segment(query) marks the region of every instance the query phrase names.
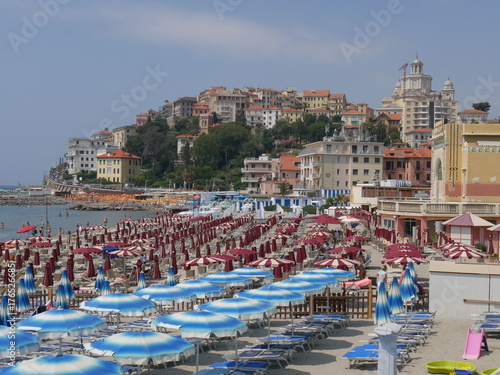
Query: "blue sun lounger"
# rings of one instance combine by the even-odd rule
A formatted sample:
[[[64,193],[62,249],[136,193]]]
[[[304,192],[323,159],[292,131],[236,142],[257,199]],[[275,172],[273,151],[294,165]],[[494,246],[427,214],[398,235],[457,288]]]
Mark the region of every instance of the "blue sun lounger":
[[[216,368],[233,369],[254,370],[264,371],[269,374],[269,370],[268,368],[269,364],[265,362],[240,361],[235,361],[227,360],[228,361],[223,361],[215,363],[207,367]]]
[[[379,344],[367,344],[356,347],[352,349],[341,357],[340,358],[349,360],[348,368],[358,365],[362,363],[372,364],[378,362]],[[408,345],[400,344],[397,347],[397,360],[403,364],[406,364],[410,358],[408,353],[407,346]]]

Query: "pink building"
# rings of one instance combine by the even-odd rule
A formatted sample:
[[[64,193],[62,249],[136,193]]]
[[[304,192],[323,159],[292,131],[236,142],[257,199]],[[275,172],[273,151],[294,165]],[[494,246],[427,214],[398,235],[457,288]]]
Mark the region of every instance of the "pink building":
[[[426,148],[407,148],[402,147],[394,149],[384,148],[384,166],[382,178],[385,180],[401,180],[410,181],[412,186],[430,186],[431,174],[431,157],[432,153],[430,149]]]

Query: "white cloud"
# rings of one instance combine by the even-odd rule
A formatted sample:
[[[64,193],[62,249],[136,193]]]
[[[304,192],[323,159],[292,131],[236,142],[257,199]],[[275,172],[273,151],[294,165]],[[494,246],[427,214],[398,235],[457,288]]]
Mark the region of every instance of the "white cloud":
[[[326,35],[319,29],[315,30],[294,28],[281,29],[241,18],[234,13],[227,13],[222,21],[216,13],[202,12],[195,13],[168,6],[160,6],[153,8],[122,3],[119,7],[109,8],[104,3],[98,11],[98,15],[103,18],[114,33],[145,42],[163,45],[167,43],[176,43],[194,49],[199,48],[204,54],[208,50],[239,58],[259,57],[266,58],[294,58],[325,63],[341,61],[343,57],[338,47],[339,43],[332,35]]]

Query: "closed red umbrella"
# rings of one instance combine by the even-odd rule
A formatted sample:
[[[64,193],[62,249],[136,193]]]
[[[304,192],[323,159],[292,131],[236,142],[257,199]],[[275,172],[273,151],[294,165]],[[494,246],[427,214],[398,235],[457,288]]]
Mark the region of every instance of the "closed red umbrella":
[[[105,255],[105,259],[103,267],[103,271],[106,272],[112,268],[111,265],[110,257],[109,252],[106,252]]]
[[[54,262],[57,263],[58,261],[58,255],[57,250],[55,247],[52,251],[52,257],[54,258]]]
[[[30,257],[30,249],[27,247],[24,248],[23,260],[28,261]]]
[[[206,255],[209,256],[211,255],[211,249],[209,244],[207,244],[206,249]]]
[[[282,271],[282,267],[280,266],[276,266],[275,268],[274,266],[273,272],[274,278],[281,279],[282,279],[283,275]]]
[[[49,287],[53,285],[54,285],[53,278],[50,265],[48,261],[45,267],[44,278],[43,276],[42,285],[44,285],[45,287]]]
[[[159,259],[157,255],[154,258],[154,263],[153,268],[152,279],[157,280],[157,279],[161,279],[161,273],[159,265]]]
[[[52,274],[53,273],[55,272],[55,262],[53,257],[50,257],[48,262],[49,262]]]
[[[88,256],[87,259],[87,270],[86,277],[89,278],[95,277],[97,274],[95,270],[93,259],[91,256]]]
[[[265,245],[262,243],[261,243],[259,248],[259,252],[258,254],[260,258],[264,258],[266,254],[265,251]]]
[[[9,262],[10,260],[10,256],[9,249],[5,249],[4,254],[4,258],[5,262]]]
[[[67,270],[68,278],[70,282],[73,282],[75,278],[74,275],[74,262],[73,258],[69,257],[68,256],[67,263]]]
[[[151,248],[149,252],[148,260],[150,261],[154,261],[155,257],[154,252],[154,248]]]
[[[9,269],[9,267],[6,267],[4,272],[4,276],[3,280],[5,286],[6,285],[10,284]]]
[[[17,253],[15,257],[15,269],[18,270],[22,268],[23,268],[23,263],[22,259],[21,254]]]
[[[34,254],[33,264],[37,266],[40,265],[40,255],[38,251],[37,250]]]
[[[229,272],[233,270],[234,269],[233,264],[233,262],[229,260],[225,262],[224,272]]]

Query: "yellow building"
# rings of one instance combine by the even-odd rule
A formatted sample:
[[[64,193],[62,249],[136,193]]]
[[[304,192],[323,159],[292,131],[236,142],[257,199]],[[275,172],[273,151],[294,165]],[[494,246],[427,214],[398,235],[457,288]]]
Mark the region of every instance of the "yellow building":
[[[432,161],[433,181],[431,193],[431,198],[436,201],[441,202],[498,202],[500,197],[500,146],[500,126],[496,124],[469,124],[447,123],[440,121],[435,127],[432,138],[433,144],[433,154]]]
[[[302,96],[302,101],[308,105],[308,109],[322,108],[326,109],[328,107],[330,95],[330,90],[304,90]]]
[[[118,183],[129,183],[133,182],[140,172],[141,164],[141,158],[130,153],[120,150],[110,151],[104,154],[97,156],[98,161],[97,178],[102,178],[108,181]]]
[[[304,112],[301,110],[289,108],[286,108],[282,109],[282,118],[288,122],[291,123],[297,122],[297,121],[302,119],[303,117]]]

